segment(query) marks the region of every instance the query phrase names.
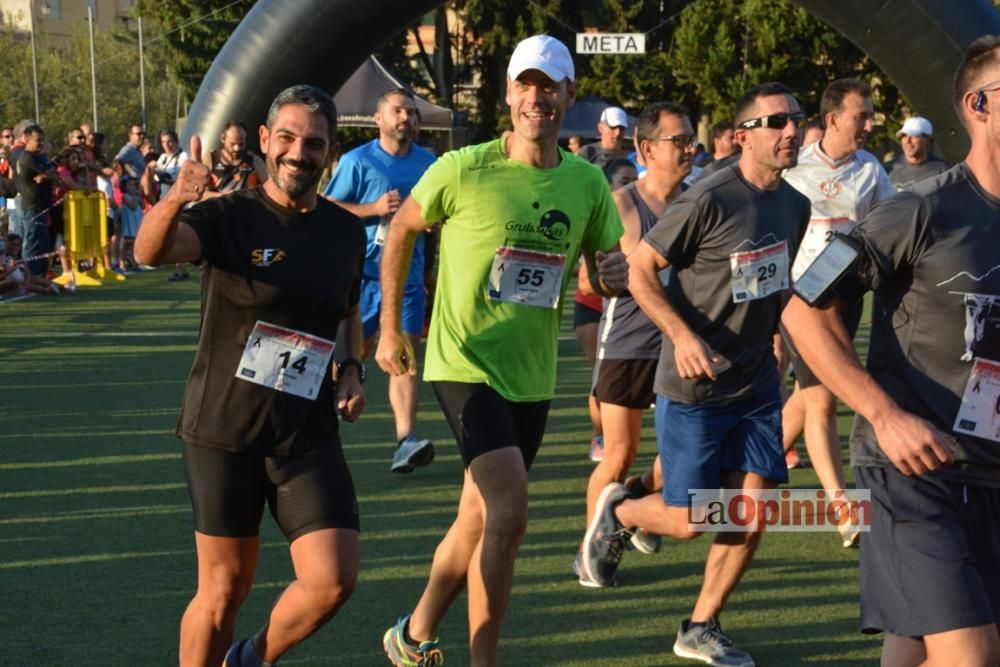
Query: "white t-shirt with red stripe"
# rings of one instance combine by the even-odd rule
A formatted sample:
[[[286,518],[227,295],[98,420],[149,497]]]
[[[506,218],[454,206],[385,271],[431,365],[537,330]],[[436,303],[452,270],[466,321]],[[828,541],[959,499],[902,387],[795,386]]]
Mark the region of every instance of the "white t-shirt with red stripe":
[[[812,206],[811,217],[791,270],[792,279],[796,280],[823,249],[835,233],[849,233],[876,203],[894,195],[896,191],[883,167],[876,157],[864,150],[858,150],[836,162],[821,150],[819,141],[800,148],[797,166],[785,172],[784,179],[810,200]]]

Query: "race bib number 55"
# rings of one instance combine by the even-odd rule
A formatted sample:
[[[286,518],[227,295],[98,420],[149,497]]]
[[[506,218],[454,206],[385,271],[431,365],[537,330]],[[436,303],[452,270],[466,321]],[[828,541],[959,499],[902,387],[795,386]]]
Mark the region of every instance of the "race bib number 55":
[[[493,300],[546,308],[556,308],[559,303],[563,274],[566,262],[566,255],[527,250],[509,247],[501,247],[496,251],[489,278],[488,297]]]
[[[247,342],[235,376],[240,379],[282,392],[313,400],[317,397],[335,347],[335,342],[316,336],[264,322],[258,320]]]
[[[738,303],[763,298],[790,288],[788,275],[789,263],[787,243],[783,241],[753,250],[729,254],[732,272],[731,285],[734,302]]]

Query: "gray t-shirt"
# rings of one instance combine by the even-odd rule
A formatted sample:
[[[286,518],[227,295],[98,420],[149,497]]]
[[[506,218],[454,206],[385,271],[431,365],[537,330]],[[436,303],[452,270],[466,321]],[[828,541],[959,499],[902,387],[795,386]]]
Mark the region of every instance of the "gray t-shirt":
[[[957,449],[955,464],[934,474],[958,481],[1000,487],[1000,442],[955,431],[963,398],[975,360],[1000,361],[1000,202],[982,189],[964,162],[878,205],[852,233],[864,248],[859,288],[874,290],[872,332],[867,367],[870,374],[902,408],[928,420],[953,438]],[[852,435],[852,464],[860,466],[892,466],[878,445],[870,424],[858,415]],[[983,426],[988,418],[999,423],[997,386],[1000,378],[970,388],[969,397],[988,405],[990,414],[980,415]],[[837,285],[849,298],[855,275]],[[975,421],[965,421],[964,430],[974,430]],[[989,427],[996,438],[996,425]]]
[[[935,156],[931,155],[927,160],[919,165],[912,165],[906,161],[904,157],[897,158],[889,166],[889,178],[898,191],[911,189],[914,184],[925,179],[935,176],[948,170],[949,166],[946,162]]]
[[[682,379],[677,372],[672,341],[664,335],[654,390],[671,400],[689,404],[723,404],[746,398],[779,381],[772,343],[790,282],[789,269],[810,216],[810,201],[783,180],[775,191],[762,191],[745,181],[736,163],[699,182],[681,195],[644,239],[675,267],[668,289],[668,299],[683,319],[706,343],[732,363],[732,368],[718,375],[717,381]]]
[[[578,156],[603,169],[607,164],[613,160],[627,157],[625,150],[611,150],[604,148],[598,141],[581,147],[577,154]]]

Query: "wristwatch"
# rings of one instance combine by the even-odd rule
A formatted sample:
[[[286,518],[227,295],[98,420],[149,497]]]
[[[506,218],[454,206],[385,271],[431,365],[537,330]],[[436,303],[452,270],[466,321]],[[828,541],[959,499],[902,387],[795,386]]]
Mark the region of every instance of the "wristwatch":
[[[360,383],[364,383],[367,376],[366,368],[362,361],[356,358],[348,357],[338,363],[337,367],[338,379],[342,376],[344,369],[352,366],[357,368]]]

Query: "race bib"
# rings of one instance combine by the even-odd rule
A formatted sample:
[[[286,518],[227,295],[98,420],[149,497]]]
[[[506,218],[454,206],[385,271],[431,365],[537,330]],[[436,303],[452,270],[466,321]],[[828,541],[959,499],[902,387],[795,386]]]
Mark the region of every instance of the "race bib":
[[[493,300],[523,305],[547,308],[558,307],[563,275],[567,258],[562,254],[527,250],[504,246],[497,249],[490,273],[487,297]]]
[[[382,217],[377,225],[376,232],[374,238],[374,244],[378,246],[383,246],[386,241],[392,216],[388,215]]]
[[[792,268],[792,278],[797,280],[799,276],[803,273],[836,234],[848,234],[856,225],[852,219],[845,217],[837,217],[835,218],[811,218],[807,227]]]
[[[787,243],[784,241],[753,250],[729,254],[732,274],[731,285],[734,303],[760,299],[787,289],[789,285],[788,269],[789,265]]]
[[[1000,442],[1000,363],[986,359],[976,358],[972,369],[953,428],[955,432]]]
[[[282,392],[313,400],[317,397],[336,344],[326,339],[264,322],[258,320],[248,339],[235,376],[240,379]]]

